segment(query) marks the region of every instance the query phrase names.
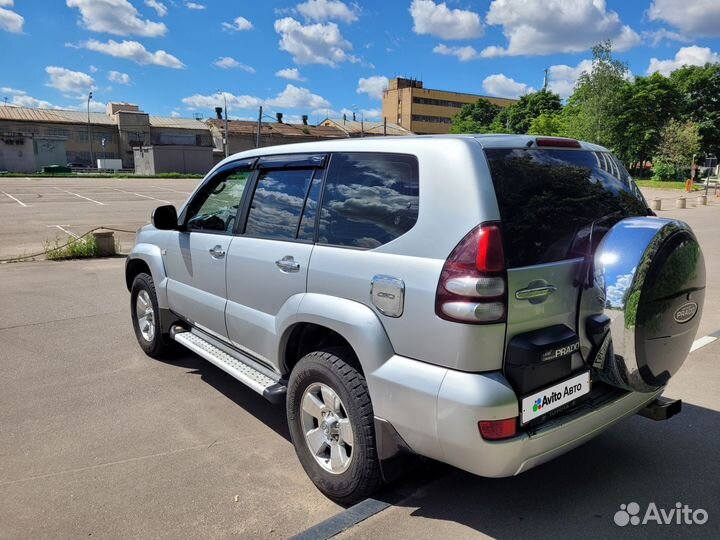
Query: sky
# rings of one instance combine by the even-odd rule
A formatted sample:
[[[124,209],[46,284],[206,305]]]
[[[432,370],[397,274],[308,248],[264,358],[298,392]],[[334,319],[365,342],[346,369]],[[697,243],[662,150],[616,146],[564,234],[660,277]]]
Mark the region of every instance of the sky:
[[[513,98],[542,87],[547,68],[549,88],[565,98],[570,94],[579,74],[589,67],[592,44],[612,38],[617,58],[626,62],[635,77],[658,71],[666,75],[684,64],[697,65],[720,61],[720,0],[342,0],[0,0],[0,104],[86,110],[88,91],[93,91],[92,110],[104,111],[106,101],[128,101],[153,115],[210,118],[226,98],[230,118],[256,119],[260,105],[268,115],[283,111],[286,121],[297,122],[306,113],[312,122],[353,112],[367,120],[381,120],[381,94],[389,78],[401,76],[419,79],[429,88]]]

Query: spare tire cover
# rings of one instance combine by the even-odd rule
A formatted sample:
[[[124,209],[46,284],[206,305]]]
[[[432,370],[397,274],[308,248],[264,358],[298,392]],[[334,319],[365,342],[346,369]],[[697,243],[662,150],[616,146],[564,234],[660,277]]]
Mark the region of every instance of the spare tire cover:
[[[702,314],[706,282],[704,258],[695,236],[687,224],[681,221],[649,217],[623,219],[611,228],[600,243],[594,257],[595,286],[592,290],[604,313],[611,319],[609,335],[591,360],[596,378],[618,387],[634,391],[651,392],[665,385],[684,363],[695,337]]]

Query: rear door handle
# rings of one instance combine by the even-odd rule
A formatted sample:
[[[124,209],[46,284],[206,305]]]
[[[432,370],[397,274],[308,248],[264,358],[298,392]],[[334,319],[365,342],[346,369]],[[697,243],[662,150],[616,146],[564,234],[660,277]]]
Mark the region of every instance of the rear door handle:
[[[544,286],[523,288],[515,292],[515,298],[518,300],[531,300],[542,299],[546,298],[557,290],[557,287],[550,285]]]
[[[290,255],[286,255],[280,259],[275,262],[276,266],[283,272],[288,273],[294,273],[299,272],[300,268],[300,264],[294,260],[294,257]]]
[[[221,245],[217,244],[213,248],[209,249],[209,253],[213,258],[218,259],[224,258],[226,254]]]

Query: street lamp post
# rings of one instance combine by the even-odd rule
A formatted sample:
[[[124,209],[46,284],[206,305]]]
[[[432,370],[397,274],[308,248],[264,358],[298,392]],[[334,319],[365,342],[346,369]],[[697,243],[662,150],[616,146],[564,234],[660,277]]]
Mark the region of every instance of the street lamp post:
[[[91,168],[93,168],[94,160],[93,150],[92,137],[90,117],[90,102],[93,96],[92,90],[88,95],[87,104],[87,129],[89,145],[90,153],[90,162]]]
[[[227,103],[227,96],[225,92],[221,92],[224,100],[224,149],[226,159],[229,155],[229,141],[228,126]],[[220,90],[217,91],[220,93]]]

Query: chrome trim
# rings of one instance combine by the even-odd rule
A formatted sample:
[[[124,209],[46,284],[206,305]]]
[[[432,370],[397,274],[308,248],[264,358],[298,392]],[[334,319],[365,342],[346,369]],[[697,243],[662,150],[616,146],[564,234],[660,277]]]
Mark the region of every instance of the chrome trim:
[[[653,392],[658,388],[648,385],[640,374],[635,343],[636,321],[640,297],[652,261],[666,239],[677,232],[690,230],[689,226],[680,221],[651,217],[626,218],[619,222],[608,232],[599,245],[594,258],[595,274],[595,284],[599,301],[603,303],[604,313],[611,318],[610,330],[612,338],[612,346],[603,373],[615,385],[634,391]]]
[[[300,263],[295,262],[293,255],[287,255],[274,262],[276,265],[283,273],[295,273],[299,272],[300,268]]]
[[[545,286],[523,288],[515,292],[515,298],[518,300],[530,300],[542,298],[545,298],[557,291],[557,287],[550,285]]]
[[[384,315],[395,318],[402,316],[404,308],[405,285],[403,280],[392,276],[384,275],[374,275],[371,281],[370,295],[373,305]]]

